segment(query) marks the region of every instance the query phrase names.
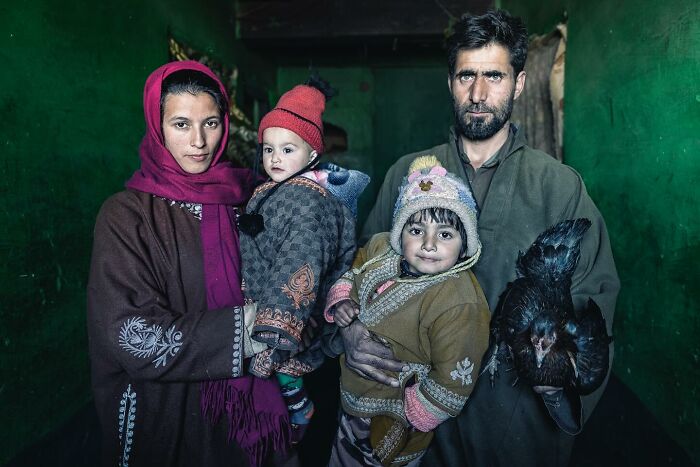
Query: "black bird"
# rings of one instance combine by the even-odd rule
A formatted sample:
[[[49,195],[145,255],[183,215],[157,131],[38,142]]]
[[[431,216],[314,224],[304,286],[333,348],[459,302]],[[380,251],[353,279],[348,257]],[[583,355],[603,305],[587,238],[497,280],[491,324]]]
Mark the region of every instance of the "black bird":
[[[597,304],[591,298],[583,310],[574,310],[571,294],[572,277],[580,257],[580,241],[592,223],[584,218],[560,222],[541,234],[525,253],[520,252],[516,262],[517,279],[509,283],[500,297],[491,326],[491,335],[494,348],[488,366],[493,384],[500,358],[512,361],[519,377],[534,386],[573,387],[581,394],[589,394],[599,387],[607,374],[609,365],[609,344],[611,340],[607,333],[605,321]]]

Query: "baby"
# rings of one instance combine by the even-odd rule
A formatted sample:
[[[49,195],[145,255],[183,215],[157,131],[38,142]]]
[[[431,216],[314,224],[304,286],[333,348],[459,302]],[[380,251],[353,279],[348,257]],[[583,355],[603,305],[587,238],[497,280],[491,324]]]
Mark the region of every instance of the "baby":
[[[364,173],[331,165],[313,170],[323,149],[322,113],[325,107],[327,88],[321,81],[313,81],[308,85],[298,85],[283,95],[274,109],[264,116],[259,125],[258,137],[261,144],[263,168],[271,180],[256,189],[239,221],[242,234],[240,240],[246,301],[257,306],[256,314],[247,316],[249,335],[248,345],[255,353],[249,367],[251,374],[265,378],[276,374],[289,410],[294,443],[301,439],[313,413],[313,405],[306,395],[301,376],[319,367],[325,361],[320,336],[303,343],[310,324],[321,323],[326,296],[330,287],[350,266],[356,250],[355,235],[355,215],[357,198],[370,180]]]

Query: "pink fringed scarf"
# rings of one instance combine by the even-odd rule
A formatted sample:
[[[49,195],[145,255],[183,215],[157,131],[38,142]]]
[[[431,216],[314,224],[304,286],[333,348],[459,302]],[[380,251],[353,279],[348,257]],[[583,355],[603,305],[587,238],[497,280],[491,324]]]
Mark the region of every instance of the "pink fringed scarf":
[[[243,304],[243,294],[241,290],[241,267],[238,236],[232,206],[241,205],[250,197],[255,177],[250,170],[234,168],[229,162],[220,160],[224,151],[229,129],[229,117],[225,114],[222,141],[208,170],[200,174],[190,174],[182,170],[163,143],[160,104],[162,81],[172,73],[181,70],[195,70],[201,72],[215,80],[226,98],[226,91],[218,78],[206,66],[193,61],[167,63],[156,70],[147,79],[144,91],[144,108],[147,130],[140,147],[141,167],[126,184],[128,188],[157,195],[168,199],[202,204],[201,234],[208,309],[219,309]],[[265,380],[249,376],[201,383],[201,412],[216,424],[223,413],[227,413],[229,424],[229,440],[234,439],[248,454],[251,465],[260,465],[270,451],[285,451],[289,445],[290,429],[287,411],[275,378]]]

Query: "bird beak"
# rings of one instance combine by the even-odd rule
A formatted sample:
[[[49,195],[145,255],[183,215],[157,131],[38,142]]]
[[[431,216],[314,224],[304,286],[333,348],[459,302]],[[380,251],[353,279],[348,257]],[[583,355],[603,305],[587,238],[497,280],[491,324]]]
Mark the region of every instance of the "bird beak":
[[[543,351],[541,342],[539,342],[533,347],[535,347],[536,359],[536,364],[538,369],[541,368],[542,364],[547,353],[548,352],[544,350]]]
[[[546,353],[540,350],[536,350],[536,361],[538,370],[540,368],[541,368],[543,361],[545,357]]]

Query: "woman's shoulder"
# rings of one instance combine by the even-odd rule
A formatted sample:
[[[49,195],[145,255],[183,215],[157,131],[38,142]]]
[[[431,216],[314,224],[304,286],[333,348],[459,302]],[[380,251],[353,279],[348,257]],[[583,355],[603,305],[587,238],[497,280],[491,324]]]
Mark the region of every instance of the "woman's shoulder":
[[[156,210],[154,205],[158,203],[161,199],[151,194],[134,190],[127,189],[112,195],[104,201],[99,211],[97,218],[97,225],[108,224],[112,230],[126,231],[134,229],[137,226],[146,223],[156,215]]]
[[[145,193],[132,190],[126,190],[113,194],[104,201],[100,210],[100,216],[128,216],[130,212],[131,214],[141,211],[144,203],[144,196],[152,196]]]

